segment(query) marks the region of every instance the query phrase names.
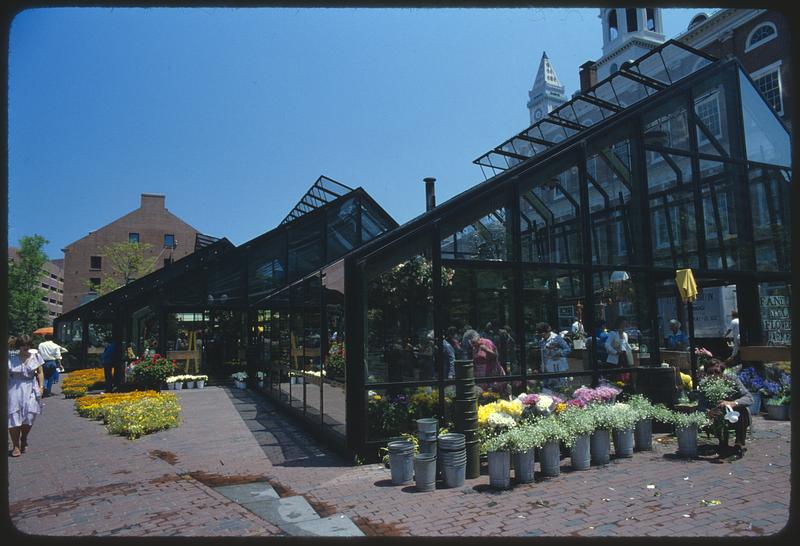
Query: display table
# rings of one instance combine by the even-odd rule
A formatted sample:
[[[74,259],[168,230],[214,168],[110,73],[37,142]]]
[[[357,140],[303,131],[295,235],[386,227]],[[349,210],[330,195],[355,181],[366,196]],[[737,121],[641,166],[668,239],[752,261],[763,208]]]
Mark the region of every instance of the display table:
[[[690,354],[688,350],[672,350],[661,347],[660,351],[662,363],[663,362],[669,363],[673,367],[680,369],[678,370],[686,371],[691,369]]]
[[[742,360],[749,361],[767,362],[774,361],[791,361],[790,346],[740,346],[740,355]]]

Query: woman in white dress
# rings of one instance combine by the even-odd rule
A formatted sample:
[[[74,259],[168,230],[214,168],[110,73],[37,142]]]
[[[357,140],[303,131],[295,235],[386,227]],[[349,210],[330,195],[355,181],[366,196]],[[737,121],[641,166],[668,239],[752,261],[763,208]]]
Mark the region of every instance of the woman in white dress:
[[[32,344],[30,336],[24,335],[18,338],[10,337],[8,343],[9,354],[8,363],[9,374],[8,389],[8,426],[13,446],[10,456],[17,457],[26,451],[28,435],[32,427],[36,415],[41,414],[41,399],[44,382],[43,366],[44,362],[40,354],[35,349],[31,349]],[[12,354],[13,349],[17,349],[16,353]]]

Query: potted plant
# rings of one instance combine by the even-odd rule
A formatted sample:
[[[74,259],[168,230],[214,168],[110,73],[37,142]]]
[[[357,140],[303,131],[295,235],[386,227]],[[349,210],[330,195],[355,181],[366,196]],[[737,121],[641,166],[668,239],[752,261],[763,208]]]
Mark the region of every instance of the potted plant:
[[[698,430],[708,426],[710,422],[705,413],[699,411],[690,413],[675,412],[671,412],[671,422],[674,426],[678,442],[678,454],[687,457],[696,457],[698,452],[697,445],[697,438]]]
[[[488,416],[488,425],[493,432],[484,443],[484,448],[487,453],[491,488],[506,489],[510,486],[510,462],[511,437],[506,433],[517,425],[514,418],[502,412],[495,412]]]
[[[183,377],[186,384],[186,388],[194,388],[196,387],[196,383],[195,376],[193,375],[185,375]]]
[[[246,381],[248,376],[246,371],[241,371],[231,374],[231,377],[234,381],[236,388],[241,389],[246,389]]]
[[[639,415],[627,404],[618,402],[610,406],[613,420],[612,429],[615,452],[616,456],[625,458],[632,457],[634,445],[634,429]]]
[[[698,390],[700,394],[700,399],[697,408],[701,411],[716,407],[720,401],[726,400],[735,393],[737,389],[734,381],[730,378],[723,375],[721,376],[707,376],[700,380],[698,384]]]
[[[790,414],[791,392],[791,376],[785,373],[781,373],[780,382],[765,381],[765,387],[768,382],[771,395],[765,402],[765,407],[769,418],[776,420],[789,420]]]
[[[628,398],[627,403],[637,415],[636,422],[634,428],[634,449],[637,451],[648,451],[652,450],[652,424],[653,420],[664,422],[669,422],[668,410],[663,404],[653,405],[647,398],[642,395],[633,395]]]
[[[167,386],[169,390],[176,390],[176,383],[179,376],[170,376],[166,378],[166,380]]]
[[[534,425],[541,436],[541,444],[539,450],[539,460],[541,473],[545,476],[554,477],[560,475],[560,460],[561,452],[560,445],[562,441],[566,441],[568,434],[566,429],[562,424],[560,417],[555,415],[551,415],[540,419]]]
[[[174,384],[174,388],[175,390],[179,390],[183,389],[185,376],[183,375],[177,375],[179,376],[174,376],[175,379]]]
[[[195,376],[196,386],[201,389],[204,388],[205,384],[208,380],[208,376],[206,375],[197,375],[199,376]]]
[[[590,435],[595,431],[595,425],[594,420],[590,414],[577,405],[571,405],[559,414],[559,418],[565,431],[565,435],[563,442],[570,451],[571,465],[574,470],[588,470],[590,467]]]
[[[261,371],[257,371],[257,384],[259,388],[263,388],[264,386],[264,380],[266,376],[265,372]]]
[[[590,439],[590,447],[591,463],[598,465],[604,465],[609,463],[610,459],[610,432],[614,424],[614,419],[612,415],[610,406],[605,404],[591,404],[585,409],[593,420],[594,426],[594,430],[591,434]]]
[[[508,437],[508,446],[511,453],[512,462],[515,472],[515,478],[518,483],[530,483],[534,481],[535,450],[543,444],[543,439],[538,429],[530,423],[525,423],[519,426],[514,427],[505,433]]]
[[[738,378],[751,394],[753,402],[749,409],[752,416],[759,415],[762,405],[762,393],[765,389],[764,383],[766,379],[758,373],[754,367],[743,368],[738,374]]]

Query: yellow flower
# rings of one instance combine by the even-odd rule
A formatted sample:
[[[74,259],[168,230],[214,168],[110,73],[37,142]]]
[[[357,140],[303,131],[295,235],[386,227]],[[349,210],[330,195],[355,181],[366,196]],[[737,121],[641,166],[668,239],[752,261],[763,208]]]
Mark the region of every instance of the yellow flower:
[[[376,394],[372,398],[372,400],[376,401],[380,401],[382,398],[381,396]]]
[[[682,385],[683,385],[684,389],[691,390],[693,387],[693,382],[691,376],[682,372],[679,372]]]
[[[562,412],[567,408],[567,404],[563,402],[556,404],[555,408],[554,410],[556,414],[560,414]]]

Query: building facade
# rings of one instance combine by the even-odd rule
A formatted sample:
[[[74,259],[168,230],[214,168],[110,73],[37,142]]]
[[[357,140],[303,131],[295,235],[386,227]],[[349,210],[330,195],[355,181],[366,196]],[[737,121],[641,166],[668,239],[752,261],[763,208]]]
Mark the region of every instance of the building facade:
[[[785,16],[778,11],[759,9],[722,9],[710,14],[701,13],[694,17],[686,31],[678,35],[675,39],[720,58],[730,54],[738,58],[756,86],[790,131],[793,100],[789,98],[791,94],[791,73],[790,26]]]
[[[51,325],[56,318],[61,316],[63,309],[64,287],[64,278],[63,259],[58,259],[54,260],[48,260],[42,267],[42,276],[40,282],[40,287],[42,294],[41,299],[46,311],[45,317],[47,325]],[[9,259],[16,260],[18,248],[12,247],[8,247],[8,253]]]
[[[94,298],[98,294],[86,284],[99,285],[103,278],[111,273],[111,268],[104,256],[104,249],[112,244],[128,241],[151,245],[144,255],[154,260],[154,269],[158,269],[190,254],[193,250],[198,230],[172,213],[166,208],[164,195],[142,193],[139,208],[71,243],[64,248],[64,284],[63,311],[67,312]]]

